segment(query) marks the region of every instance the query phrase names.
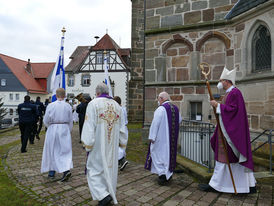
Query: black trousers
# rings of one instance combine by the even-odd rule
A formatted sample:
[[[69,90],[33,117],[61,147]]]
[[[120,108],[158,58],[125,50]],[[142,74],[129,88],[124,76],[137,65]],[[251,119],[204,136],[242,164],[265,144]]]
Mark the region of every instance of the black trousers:
[[[38,128],[36,132],[36,135],[39,136],[43,123],[43,117],[41,116],[40,115],[37,121],[38,123],[39,121],[39,128],[37,125]]]
[[[79,121],[79,128],[80,138],[80,142],[81,140],[81,136],[83,127],[84,121]]]
[[[31,136],[31,134],[33,126],[33,122],[28,123],[24,123],[20,122],[19,124],[19,128],[21,133],[21,152],[27,151],[26,150],[28,140]]]

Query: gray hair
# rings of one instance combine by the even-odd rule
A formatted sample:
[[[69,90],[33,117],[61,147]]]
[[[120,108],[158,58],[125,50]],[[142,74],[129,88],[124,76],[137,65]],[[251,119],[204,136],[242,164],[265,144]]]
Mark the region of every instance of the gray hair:
[[[101,94],[106,93],[104,94],[109,94],[109,89],[105,83],[99,83],[96,88],[95,91],[97,95],[98,93]]]
[[[166,92],[162,92],[159,94],[159,98],[160,96],[164,101],[168,101],[166,100],[170,101],[170,97],[168,93]]]

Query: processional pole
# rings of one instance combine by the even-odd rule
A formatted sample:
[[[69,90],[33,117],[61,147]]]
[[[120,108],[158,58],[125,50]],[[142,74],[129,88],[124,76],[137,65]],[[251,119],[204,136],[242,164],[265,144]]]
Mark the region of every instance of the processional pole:
[[[214,113],[217,123],[219,129],[222,142],[226,159],[226,160],[229,170],[232,182],[235,194],[237,194],[237,193],[233,176],[228,156],[226,140],[225,140],[220,124],[219,119],[219,115],[217,115],[216,110],[217,109],[213,106],[212,105]],[[209,81],[208,80],[208,76],[211,70],[209,64],[205,62],[203,62],[199,64],[200,70],[201,68],[202,73],[204,76],[206,81],[206,85],[208,90],[208,92],[210,96],[210,100],[214,100],[214,97],[213,97]],[[208,72],[205,71],[205,66],[208,67]]]

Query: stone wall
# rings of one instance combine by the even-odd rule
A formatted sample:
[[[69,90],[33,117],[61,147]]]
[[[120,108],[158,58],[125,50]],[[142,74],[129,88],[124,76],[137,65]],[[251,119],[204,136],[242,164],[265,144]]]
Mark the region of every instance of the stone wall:
[[[132,49],[131,58],[131,66],[132,70],[131,75],[131,79],[129,83],[129,107],[128,120],[131,122],[143,122],[143,67],[144,45],[144,0],[132,0],[132,41],[131,45]]]
[[[201,23],[211,21],[222,20],[224,17],[230,10],[237,1],[238,0],[147,0],[147,20],[146,18],[147,26],[147,30],[185,25]]]
[[[179,107],[183,118],[188,118],[190,110],[190,102],[202,102],[203,117],[202,121],[209,121],[212,110],[209,104],[207,90],[203,76],[200,71],[199,66],[200,62],[206,62],[210,64],[211,68],[211,72],[208,77],[214,94],[218,93],[216,85],[224,66],[230,69],[237,68],[237,73],[236,83],[242,92],[246,101],[246,105],[250,127],[253,131],[259,131],[265,128],[274,128],[274,102],[273,98],[274,94],[273,90],[274,70],[274,61],[272,61],[271,71],[259,73],[252,72],[252,63],[251,44],[253,35],[259,25],[264,25],[269,29],[272,41],[272,59],[274,59],[274,5],[270,6],[262,6],[258,9],[246,13],[234,21],[224,21],[223,18],[230,10],[237,1],[231,0],[147,0],[145,43],[145,109],[145,124],[149,125],[153,117],[153,113],[157,106],[157,95],[162,91],[167,91],[171,96],[172,101]],[[139,61],[143,57],[139,55]]]

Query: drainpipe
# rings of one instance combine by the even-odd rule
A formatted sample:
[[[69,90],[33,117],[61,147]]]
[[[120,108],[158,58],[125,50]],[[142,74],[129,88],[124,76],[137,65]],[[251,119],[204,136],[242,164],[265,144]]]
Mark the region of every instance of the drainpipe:
[[[146,61],[145,55],[146,43],[145,38],[146,22],[146,0],[144,0],[144,25],[143,40],[143,45],[144,43],[143,48],[143,127],[144,129],[145,117],[145,59]]]

